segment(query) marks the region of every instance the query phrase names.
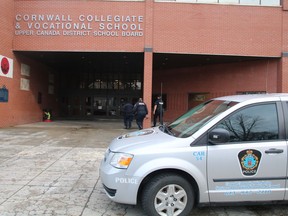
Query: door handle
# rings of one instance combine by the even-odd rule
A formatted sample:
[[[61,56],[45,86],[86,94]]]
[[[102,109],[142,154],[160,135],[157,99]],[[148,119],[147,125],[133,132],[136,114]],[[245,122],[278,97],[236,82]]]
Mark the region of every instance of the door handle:
[[[265,150],[266,155],[267,154],[279,154],[284,152],[284,150],[283,149],[279,149],[271,148],[273,149]]]

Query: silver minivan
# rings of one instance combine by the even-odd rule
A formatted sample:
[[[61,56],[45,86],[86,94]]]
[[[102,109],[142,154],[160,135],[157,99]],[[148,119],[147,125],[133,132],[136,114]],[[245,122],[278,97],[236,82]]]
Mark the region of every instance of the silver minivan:
[[[104,189],[111,200],[116,202],[134,205],[141,202],[144,211],[150,216],[184,216],[189,215],[195,205],[206,205],[223,204],[227,205],[235,203],[288,201],[287,160],[288,114],[288,94],[259,94],[257,95],[238,95],[221,97],[210,100],[192,109],[169,124],[125,134],[114,139],[107,150],[101,163],[100,174]]]

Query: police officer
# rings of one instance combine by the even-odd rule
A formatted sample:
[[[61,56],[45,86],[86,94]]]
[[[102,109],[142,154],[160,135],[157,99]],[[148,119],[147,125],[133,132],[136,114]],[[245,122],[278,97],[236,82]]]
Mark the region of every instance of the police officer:
[[[124,122],[125,129],[130,129],[131,127],[131,126],[133,119],[133,108],[134,108],[132,104],[131,103],[127,101],[124,105],[122,109],[123,114]]]
[[[160,95],[159,96],[158,94],[157,99],[154,104],[153,115],[154,115],[153,122],[153,127],[155,127],[157,122],[158,117],[159,119],[159,121],[162,126],[163,122],[163,103],[162,99]]]
[[[143,129],[143,121],[147,114],[148,114],[148,110],[146,104],[144,103],[142,98],[139,98],[138,102],[134,105],[133,112],[134,110],[137,125],[139,129],[139,130]]]

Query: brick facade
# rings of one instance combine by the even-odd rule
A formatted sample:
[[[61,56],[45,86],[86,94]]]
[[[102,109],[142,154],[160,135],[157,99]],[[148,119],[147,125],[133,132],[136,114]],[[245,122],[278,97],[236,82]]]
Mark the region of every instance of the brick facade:
[[[14,74],[13,79],[0,77],[0,87],[5,85],[9,91],[9,99],[7,103],[0,102],[0,127],[42,121],[42,110],[48,108],[53,109],[57,116],[59,99],[57,95],[57,88],[52,95],[48,93],[49,84],[49,74],[57,74],[57,72],[40,63],[25,57],[20,51],[122,52],[136,52],[144,53],[144,90],[143,95],[151,114],[152,102],[152,94],[161,92],[159,83],[163,83],[163,93],[167,95],[167,105],[164,120],[169,121],[189,109],[188,100],[190,93],[207,93],[208,98],[241,92],[257,91],[274,92],[288,92],[288,29],[287,0],[283,1],[283,7],[272,7],[206,4],[155,2],[151,0],[134,2],[110,1],[46,1],[5,0],[0,3],[2,18],[0,22],[0,32],[1,40],[0,55],[6,56],[14,60]],[[263,57],[263,60],[241,62],[162,70],[153,70],[153,53],[164,53],[224,56]],[[107,20],[111,16],[135,17],[135,26],[144,36],[95,36],[94,29],[99,28],[99,17],[89,20],[94,15],[101,15]],[[36,32],[48,26],[37,15],[59,14],[61,20],[55,20],[51,23],[60,23],[65,26],[69,19],[84,25],[82,30],[87,30],[86,35],[80,35],[68,36],[63,34],[59,35],[44,36]],[[20,90],[20,82],[21,78],[29,79],[30,83],[30,91]],[[31,69],[29,78],[21,74],[21,64],[28,64]],[[118,28],[117,22],[103,21],[104,25],[112,22],[113,28]],[[145,127],[150,126],[150,117],[145,123]],[[25,35],[19,33],[18,29],[26,31]]]
[[[160,92],[159,85],[155,85],[156,84],[162,83],[163,93],[167,95],[167,107],[165,113],[165,119],[167,120],[173,119],[187,111],[188,107],[188,93],[207,93],[206,99],[227,95],[250,91],[266,92],[270,93],[277,92],[277,70],[278,60],[263,60],[263,61],[223,64],[191,68],[187,68],[165,71],[158,71],[154,73],[153,80],[154,86],[159,86],[155,90],[156,92]],[[177,82],[170,78],[175,74],[177,74]]]

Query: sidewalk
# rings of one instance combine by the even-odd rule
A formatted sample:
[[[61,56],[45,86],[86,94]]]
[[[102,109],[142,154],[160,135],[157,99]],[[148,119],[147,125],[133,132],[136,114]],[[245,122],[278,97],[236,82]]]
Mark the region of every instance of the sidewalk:
[[[103,192],[98,172],[99,167],[99,163],[109,142],[115,137],[126,132],[122,127],[122,122],[92,121],[80,122],[82,121],[59,121],[47,123],[43,122],[9,128],[0,129],[0,215],[10,216],[42,215],[57,216],[61,215],[66,216],[91,215],[142,215],[140,214],[134,214],[134,207],[129,207],[131,214],[126,213],[127,206],[114,203],[109,200]]]
[[[111,140],[117,136],[125,133],[129,130],[123,129],[123,121],[96,120],[98,121],[58,121],[47,123],[43,122],[0,129],[0,216],[28,216],[32,215],[43,216],[146,216],[140,206],[132,206],[115,203],[109,200],[103,190],[102,185],[99,179],[99,164],[103,157],[104,152]],[[272,206],[236,207],[231,207],[196,208],[190,216],[257,216],[271,216],[288,215],[288,207],[283,205]],[[134,126],[130,131],[137,130],[135,123]]]

